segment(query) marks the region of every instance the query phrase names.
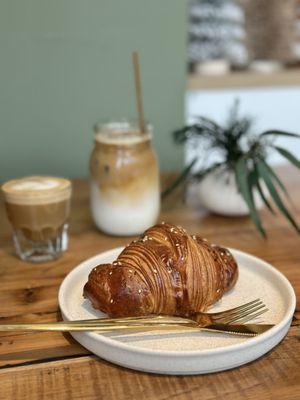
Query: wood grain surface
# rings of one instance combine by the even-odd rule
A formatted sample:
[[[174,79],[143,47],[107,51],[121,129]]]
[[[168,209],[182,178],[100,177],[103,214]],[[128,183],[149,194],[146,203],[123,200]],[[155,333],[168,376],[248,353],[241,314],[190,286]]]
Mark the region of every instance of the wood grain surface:
[[[53,333],[0,333],[0,400],[21,399],[154,399],[160,400],[179,399],[300,399],[300,351],[299,330],[300,308],[298,303],[292,327],[283,342],[259,360],[233,370],[208,375],[183,377],[154,375],[132,371],[111,364],[92,355],[73,340],[69,334]],[[61,319],[57,301],[58,288],[65,275],[82,261],[102,251],[125,244],[133,238],[110,237],[98,232],[93,225],[89,212],[87,181],[75,180],[70,224],[70,249],[58,260],[41,264],[25,263],[15,258],[11,241],[11,230],[6,218],[2,201],[0,205],[0,321],[53,321]],[[181,225],[191,233],[199,233],[216,243],[240,249],[262,258],[271,263],[288,277],[299,297],[300,291],[300,238],[279,214],[274,218],[265,210],[261,211],[269,234],[267,241],[261,238],[248,218],[228,218],[207,214],[199,207],[195,193],[195,188],[191,188],[183,203],[180,191],[175,193],[164,201],[160,219]],[[300,176],[294,168],[285,168],[280,172],[292,195],[295,206],[294,210],[300,222]],[[172,178],[166,176],[164,181]]]

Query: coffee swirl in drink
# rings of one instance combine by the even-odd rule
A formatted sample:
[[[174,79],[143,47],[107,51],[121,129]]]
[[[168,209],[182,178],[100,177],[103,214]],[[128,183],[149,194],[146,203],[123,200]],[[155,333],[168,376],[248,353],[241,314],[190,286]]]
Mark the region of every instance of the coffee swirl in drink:
[[[108,233],[118,235],[132,235],[140,233],[156,222],[160,207],[159,175],[157,158],[151,145],[151,135],[149,131],[141,134],[136,125],[125,122],[104,124],[97,128],[95,134],[95,146],[90,161],[90,186],[92,215],[97,226],[102,230]]]

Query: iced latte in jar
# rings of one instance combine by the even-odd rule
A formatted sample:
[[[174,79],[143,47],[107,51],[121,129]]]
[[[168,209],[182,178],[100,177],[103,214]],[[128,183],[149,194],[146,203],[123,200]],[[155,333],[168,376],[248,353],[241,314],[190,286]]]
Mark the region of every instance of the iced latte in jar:
[[[159,174],[157,158],[151,144],[151,127],[147,125],[147,132],[141,134],[136,123],[125,121],[120,122],[112,122],[95,125],[95,144],[90,160],[90,191],[92,216],[97,227],[108,234],[117,235],[135,235],[141,233],[156,222],[160,209],[160,195]]]

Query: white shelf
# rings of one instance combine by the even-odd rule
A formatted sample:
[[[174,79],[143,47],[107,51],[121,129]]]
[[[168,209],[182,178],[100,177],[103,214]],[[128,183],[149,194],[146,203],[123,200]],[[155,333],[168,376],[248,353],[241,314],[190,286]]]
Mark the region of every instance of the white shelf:
[[[194,74],[190,74],[188,77],[187,88],[190,91],[217,89],[225,89],[251,87],[265,87],[288,86],[300,86],[300,68],[298,69],[291,69],[269,74],[258,73],[246,71],[247,72],[232,72],[232,73],[220,76],[206,76]]]

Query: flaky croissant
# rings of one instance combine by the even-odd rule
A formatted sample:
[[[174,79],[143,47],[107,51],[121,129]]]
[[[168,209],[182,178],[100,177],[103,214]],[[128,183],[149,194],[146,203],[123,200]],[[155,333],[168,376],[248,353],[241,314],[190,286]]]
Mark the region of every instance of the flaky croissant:
[[[113,263],[100,265],[92,270],[84,287],[84,297],[90,299],[94,308],[98,309],[112,317],[123,316],[134,316],[154,314],[162,314],[182,316],[187,316],[198,311],[205,311],[209,306],[222,297],[224,293],[233,287],[238,277],[238,270],[236,262],[228,250],[212,244],[198,236],[190,236],[180,227],[162,223],[154,226],[149,229],[137,240],[128,245]]]

